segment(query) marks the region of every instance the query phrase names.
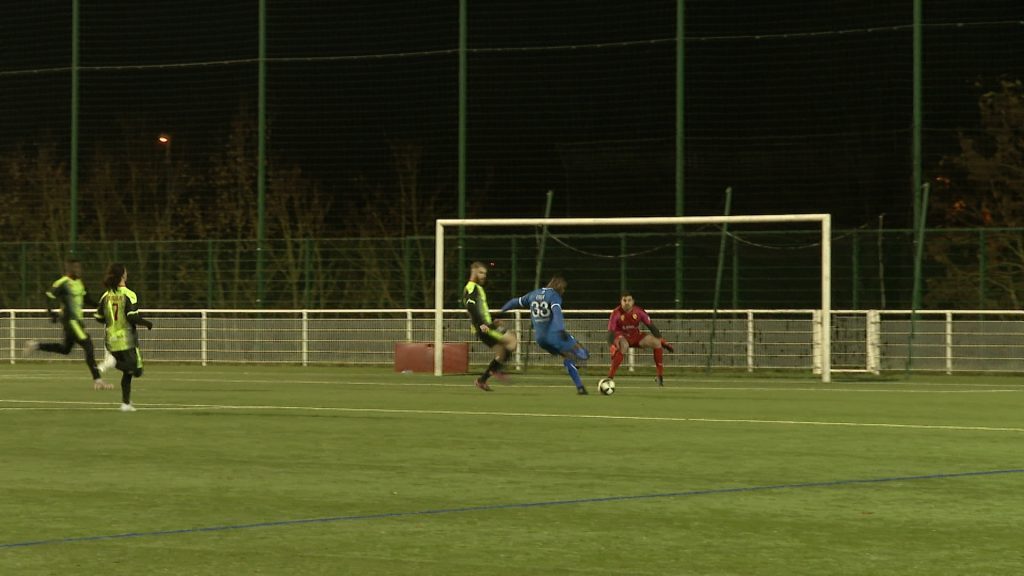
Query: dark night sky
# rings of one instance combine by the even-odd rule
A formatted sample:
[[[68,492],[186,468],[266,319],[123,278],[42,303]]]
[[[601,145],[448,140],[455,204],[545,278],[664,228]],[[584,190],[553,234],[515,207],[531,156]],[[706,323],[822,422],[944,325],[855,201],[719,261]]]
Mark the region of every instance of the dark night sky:
[[[845,226],[858,226],[884,212],[904,220],[909,212],[911,92],[911,1],[690,0],[686,2],[686,201],[689,214],[713,214],[721,210],[721,189],[730,184],[738,190],[733,212],[834,212]],[[673,210],[674,51],[675,1],[549,2],[498,0],[469,4],[469,209],[483,216],[495,204],[506,214],[537,216],[545,189],[555,189],[559,216],[667,214]],[[455,1],[355,3],[301,0],[268,3],[270,151],[273,156],[297,165],[341,198],[367,192],[352,183],[372,181],[386,194],[394,172],[391,145],[411,141],[424,148],[419,186],[452,197],[456,180],[458,15]],[[89,151],[105,146],[152,146],[139,133],[174,132],[177,159],[200,169],[223,144],[231,117],[241,110],[255,112],[257,36],[256,1],[218,1],[82,3],[82,138],[84,170]],[[1024,76],[1024,30],[1018,1],[929,0],[925,5],[925,169],[956,150],[956,133],[974,128],[979,80],[986,83],[1001,75]],[[22,141],[67,140],[71,2],[45,0],[0,8],[0,100],[8,112],[0,117],[0,155]]]

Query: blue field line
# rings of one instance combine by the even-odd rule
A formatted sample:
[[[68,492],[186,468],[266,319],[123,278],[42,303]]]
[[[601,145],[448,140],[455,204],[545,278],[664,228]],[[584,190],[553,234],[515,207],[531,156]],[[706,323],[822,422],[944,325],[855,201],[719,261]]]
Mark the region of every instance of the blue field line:
[[[261,522],[256,523],[102,535],[61,538],[5,543],[0,543],[0,549],[9,549],[58,544],[212,532],[218,532],[259,528],[397,518],[459,513],[596,503],[630,501],[707,495],[741,493],[775,490],[785,490],[897,482],[1017,474],[1024,473],[1024,468],[999,470],[889,477],[864,479],[853,479],[787,484],[685,491],[625,496],[616,496],[535,502],[486,505],[454,508],[303,519]]]

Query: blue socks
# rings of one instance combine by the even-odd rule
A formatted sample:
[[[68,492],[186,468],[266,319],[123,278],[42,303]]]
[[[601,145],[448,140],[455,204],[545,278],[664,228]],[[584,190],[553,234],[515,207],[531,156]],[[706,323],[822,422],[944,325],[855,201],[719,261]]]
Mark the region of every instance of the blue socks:
[[[579,372],[572,360],[566,358],[562,361],[566,369],[566,370],[572,379],[577,389],[583,388],[583,384],[580,377]]]

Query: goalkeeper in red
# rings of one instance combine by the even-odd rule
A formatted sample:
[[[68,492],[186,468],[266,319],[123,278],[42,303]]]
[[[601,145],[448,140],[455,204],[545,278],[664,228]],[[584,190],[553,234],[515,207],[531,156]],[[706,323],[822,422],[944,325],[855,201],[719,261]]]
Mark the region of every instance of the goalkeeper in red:
[[[608,377],[613,379],[623,360],[625,351],[631,348],[652,348],[656,370],[656,381],[659,386],[663,386],[663,350],[674,351],[673,347],[663,338],[658,328],[654,325],[646,311],[635,303],[633,295],[625,290],[620,297],[620,304],[611,313],[609,319],[607,341],[610,347],[611,361]],[[644,333],[640,328],[642,323],[651,333]]]

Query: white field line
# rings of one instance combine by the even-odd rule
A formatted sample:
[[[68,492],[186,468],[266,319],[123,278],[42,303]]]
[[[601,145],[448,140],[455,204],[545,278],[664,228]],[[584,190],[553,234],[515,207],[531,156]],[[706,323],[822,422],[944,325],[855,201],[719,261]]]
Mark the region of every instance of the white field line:
[[[739,386],[726,384],[715,386],[695,386],[690,383],[717,383],[712,380],[692,380],[686,379],[681,384],[658,387],[651,384],[627,384],[622,388],[637,390],[656,390],[660,393],[675,393],[693,391],[807,392],[874,393],[941,394],[1006,393],[1024,392],[1024,388],[985,388],[999,384],[965,384],[924,383],[925,386],[958,386],[967,388],[954,390],[910,388],[906,389],[885,388],[841,387]],[[432,382],[390,382],[323,379],[325,380],[301,380],[288,378],[286,384],[328,385],[341,384],[374,387],[400,387],[453,388],[472,387],[472,383]],[[136,385],[154,381],[161,382],[169,380],[178,383],[260,384],[270,386],[282,385],[282,379],[230,378],[174,378],[172,373],[161,373],[155,378],[151,376],[144,382],[135,381]],[[49,380],[68,377],[66,373],[19,375],[0,375],[0,380]],[[570,385],[567,379],[564,387],[553,384],[527,384],[514,382],[508,385],[496,384],[500,387],[514,388],[563,390]],[[566,378],[561,376],[533,379],[551,381],[555,378]],[[116,384],[116,378],[110,382]]]
[[[776,392],[856,392],[945,394],[950,393],[960,394],[967,393],[1005,393],[1024,392],[1024,387],[1017,389],[975,389],[953,390],[901,389],[831,388],[811,387],[804,388],[786,387],[730,386],[693,386],[686,384],[675,386],[658,387],[652,384],[633,385],[620,386],[626,390],[655,390],[659,392],[680,393],[697,390],[706,391],[753,391]],[[361,381],[348,380],[342,381],[320,380],[289,380],[287,384],[337,384],[373,387],[423,387],[427,388],[440,387],[453,388],[474,387],[473,383],[433,383]],[[275,380],[236,379],[201,379],[173,378],[173,382],[196,383],[219,383],[279,385],[281,381]],[[496,383],[497,388],[514,389],[518,388],[531,389],[544,389],[562,392],[571,389],[571,382],[563,375],[564,385],[550,384],[529,384],[513,383],[506,385]]]
[[[781,387],[763,386],[736,386],[744,384],[744,380],[733,380],[702,378],[692,378],[684,376],[673,378],[663,390],[707,389],[780,390],[825,391],[862,391],[857,383],[849,383],[850,388],[837,388],[835,381],[828,389],[819,386],[807,385],[807,379],[792,379],[768,377],[764,379],[776,383]],[[343,378],[315,380],[287,380],[294,383],[323,384],[339,383],[389,386],[471,386],[476,374],[470,374],[463,376],[446,376],[445,379],[464,378],[467,383],[407,382],[357,381]],[[565,381],[566,386],[570,385],[565,373],[559,372],[545,375],[521,375],[513,373],[509,375],[511,379],[510,387],[549,387],[547,386],[532,386],[520,382],[539,382]],[[175,381],[194,382],[208,381],[213,382],[262,382],[278,384],[280,380],[253,379],[227,380],[219,378],[188,378],[195,375],[195,371],[167,372],[159,371],[156,376],[184,376],[184,378],[170,378]],[[981,383],[959,382],[952,383],[934,382],[914,382],[917,386],[956,387],[965,389],[1004,388],[1008,385],[1004,383]],[[626,375],[618,381],[632,388],[657,388],[652,382],[654,377]],[[250,374],[243,371],[231,370],[223,373],[235,378],[240,374]],[[1019,388],[1011,388],[1004,391],[1024,391],[1024,385]],[[396,372],[393,377],[400,380],[407,377]],[[802,384],[808,387],[792,388],[786,385]],[[644,380],[643,384],[635,383],[637,379]],[[595,379],[605,374],[591,375]],[[905,383],[893,383],[894,387]],[[862,384],[868,385],[877,383],[866,382]],[[358,373],[355,377],[364,377]]]
[[[233,377],[263,375],[264,371],[258,368],[254,371],[245,365],[212,366],[189,368],[163,368],[157,363],[151,373],[157,376],[164,377],[193,376],[199,371],[210,376],[210,381],[232,381],[213,377],[222,374]],[[0,363],[0,380],[17,380],[67,378],[70,372],[54,370],[51,363],[30,366],[31,374],[21,372],[24,366],[10,367]],[[681,388],[689,388],[691,384],[721,385],[728,388],[731,383],[741,384],[757,377],[753,375],[732,379],[726,377],[714,378],[700,377],[693,374],[670,375],[670,383]],[[307,383],[358,383],[345,378],[381,375],[380,370],[338,367],[338,377],[324,380],[298,380],[287,378],[288,382]],[[557,367],[550,367],[551,372],[544,374],[520,374],[514,371],[509,373],[513,384],[524,381],[549,381],[553,378],[566,378],[565,374]],[[913,382],[921,386],[975,388],[994,387],[1006,387],[1005,383],[994,383],[957,381],[953,382]],[[805,384],[812,379],[789,376],[766,375],[762,379],[783,386],[790,384]],[[653,374],[637,374],[625,373],[617,377],[628,383],[642,379],[645,384],[636,387],[652,387]],[[445,385],[431,382],[424,384],[374,381],[369,383],[383,385],[427,385],[434,386]],[[333,368],[320,366],[304,367],[291,366],[296,371],[312,371],[323,372]],[[445,379],[463,378],[471,380],[477,376],[475,372],[470,374],[444,376]],[[604,376],[604,366],[590,367],[599,373],[588,376],[595,379]],[[399,380],[410,376],[394,371],[388,376]],[[869,380],[857,381],[849,381],[850,386],[865,384],[878,384]],[[894,385],[907,385],[905,381],[887,380]],[[1016,379],[1007,376],[1006,380],[1016,383]],[[972,375],[960,375],[967,381]],[[182,381],[206,381],[202,379],[190,380],[182,379]],[[279,383],[281,378],[266,382]],[[241,382],[253,382],[258,380],[246,379]],[[806,390],[820,390],[823,388],[813,387]],[[9,368],[15,373],[3,373]],[[412,376],[427,376],[421,373]],[[832,381],[832,387],[839,383]],[[76,363],[75,370],[80,369]]]
[[[305,411],[349,413],[364,413],[491,417],[551,418],[696,423],[753,424],[804,426],[820,426],[899,429],[1024,433],[1024,428],[972,426],[846,422],[745,419],[703,418],[569,414],[479,411],[422,410],[404,409],[358,408],[304,406],[189,404],[136,404],[139,408],[148,411],[160,410],[169,411],[192,410],[254,410]],[[115,404],[95,402],[65,402],[0,399],[0,404],[56,404],[61,407],[49,409],[112,411]],[[0,407],[0,410],[39,409],[39,407]]]

